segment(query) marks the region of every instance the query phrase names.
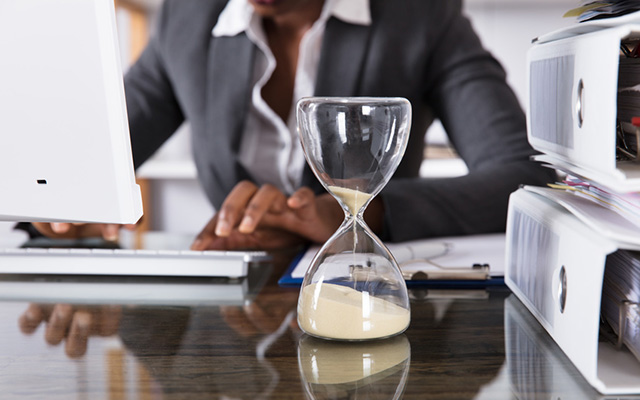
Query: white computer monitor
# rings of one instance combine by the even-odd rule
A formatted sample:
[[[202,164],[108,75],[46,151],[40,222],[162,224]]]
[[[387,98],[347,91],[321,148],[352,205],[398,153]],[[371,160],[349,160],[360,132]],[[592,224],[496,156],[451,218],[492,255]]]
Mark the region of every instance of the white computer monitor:
[[[135,223],[142,214],[141,193],[134,174],[113,0],[0,0],[0,220],[25,221]]]

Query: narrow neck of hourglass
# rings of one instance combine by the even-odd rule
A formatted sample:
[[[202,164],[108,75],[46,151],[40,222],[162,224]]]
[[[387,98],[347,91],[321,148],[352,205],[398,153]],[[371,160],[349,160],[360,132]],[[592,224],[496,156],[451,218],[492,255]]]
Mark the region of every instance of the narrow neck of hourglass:
[[[364,213],[366,209],[366,205],[364,205],[355,212],[352,212],[351,208],[343,204],[341,204],[345,217],[345,221],[347,219],[351,219],[360,220],[364,223]]]
[[[362,216],[362,212],[355,215],[351,214],[348,210],[345,210],[345,218],[336,232],[342,232],[347,230],[351,231],[355,229],[358,230],[362,230],[373,233],[372,232],[371,228],[367,225]],[[364,208],[361,210],[364,211]]]
[[[343,187],[333,186],[329,186],[328,189],[331,194],[336,198],[341,205],[345,213],[345,218],[349,218],[351,216],[362,220],[364,211],[368,205],[373,196],[371,194],[361,191]]]

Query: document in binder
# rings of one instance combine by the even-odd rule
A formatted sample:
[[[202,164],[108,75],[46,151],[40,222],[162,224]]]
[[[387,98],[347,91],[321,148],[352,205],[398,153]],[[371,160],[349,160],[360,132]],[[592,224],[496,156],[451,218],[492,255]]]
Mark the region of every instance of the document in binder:
[[[638,122],[634,126],[633,119],[640,116],[640,61],[638,43],[640,39],[640,11],[622,17],[591,21],[541,36],[534,43],[528,54],[529,105],[527,109],[527,128],[529,141],[534,148],[543,153],[534,158],[556,168],[582,177],[620,193],[640,191],[640,139]]]
[[[482,288],[489,286],[504,285],[504,260],[505,238],[504,234],[476,235],[438,238],[399,243],[389,243],[387,246],[398,263],[408,285],[447,287]],[[300,285],[308,268],[320,247],[314,246],[309,248],[294,261],[287,272],[278,282],[282,285]]]
[[[525,187],[511,194],[508,213],[506,240],[505,283],[537,319],[589,383],[600,393],[613,395],[640,394],[640,360],[633,355],[638,355],[638,264],[633,261],[623,262],[624,256],[640,250],[640,229],[613,211],[566,191],[547,188]]]
[[[603,321],[607,324],[604,328],[611,328],[611,339],[619,349],[624,346],[640,361],[640,252],[620,250],[609,256],[606,263],[603,287],[602,310]]]
[[[569,175],[565,177],[563,181],[547,185],[553,188],[564,190],[591,201],[601,206],[609,209],[619,214],[625,219],[640,227],[640,192],[619,193],[608,190],[597,183],[586,181],[580,178]]]

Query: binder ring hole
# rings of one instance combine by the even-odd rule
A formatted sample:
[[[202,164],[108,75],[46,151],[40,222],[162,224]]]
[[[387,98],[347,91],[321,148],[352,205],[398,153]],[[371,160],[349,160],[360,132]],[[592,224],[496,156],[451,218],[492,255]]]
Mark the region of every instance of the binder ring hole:
[[[566,303],[567,291],[567,282],[566,271],[564,266],[562,266],[559,272],[559,283],[558,297],[560,309],[560,312],[563,313],[565,308]]]
[[[578,125],[581,129],[584,119],[584,86],[583,81],[581,78],[578,83],[577,89],[576,110],[576,114]]]

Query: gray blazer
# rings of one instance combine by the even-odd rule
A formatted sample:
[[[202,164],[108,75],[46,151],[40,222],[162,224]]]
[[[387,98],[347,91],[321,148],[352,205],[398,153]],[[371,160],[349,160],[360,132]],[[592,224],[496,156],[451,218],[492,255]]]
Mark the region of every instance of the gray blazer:
[[[462,16],[460,0],[371,0],[372,25],[367,27],[349,24],[333,18],[327,22],[315,92],[318,96],[399,96],[409,98],[413,108],[413,124],[407,152],[393,179],[381,194],[385,205],[385,227],[382,239],[398,241],[422,237],[504,231],[508,196],[520,184],[541,184],[551,179],[551,172],[528,160],[532,150],[527,142],[524,116],[516,98],[506,83],[503,68],[482,46],[466,18]],[[125,82],[135,164],[140,166],[186,119],[191,123],[192,147],[200,181],[213,206],[217,208],[237,182],[251,177],[238,161],[238,152],[250,98],[252,69],[256,48],[243,33],[235,37],[212,38],[211,31],[227,0],[165,0],[156,33],[138,61],[127,74]],[[441,120],[454,146],[471,171],[467,176],[451,179],[420,179],[418,173],[423,157],[424,134],[435,117]],[[320,191],[321,187],[308,167],[304,173],[302,184]]]

